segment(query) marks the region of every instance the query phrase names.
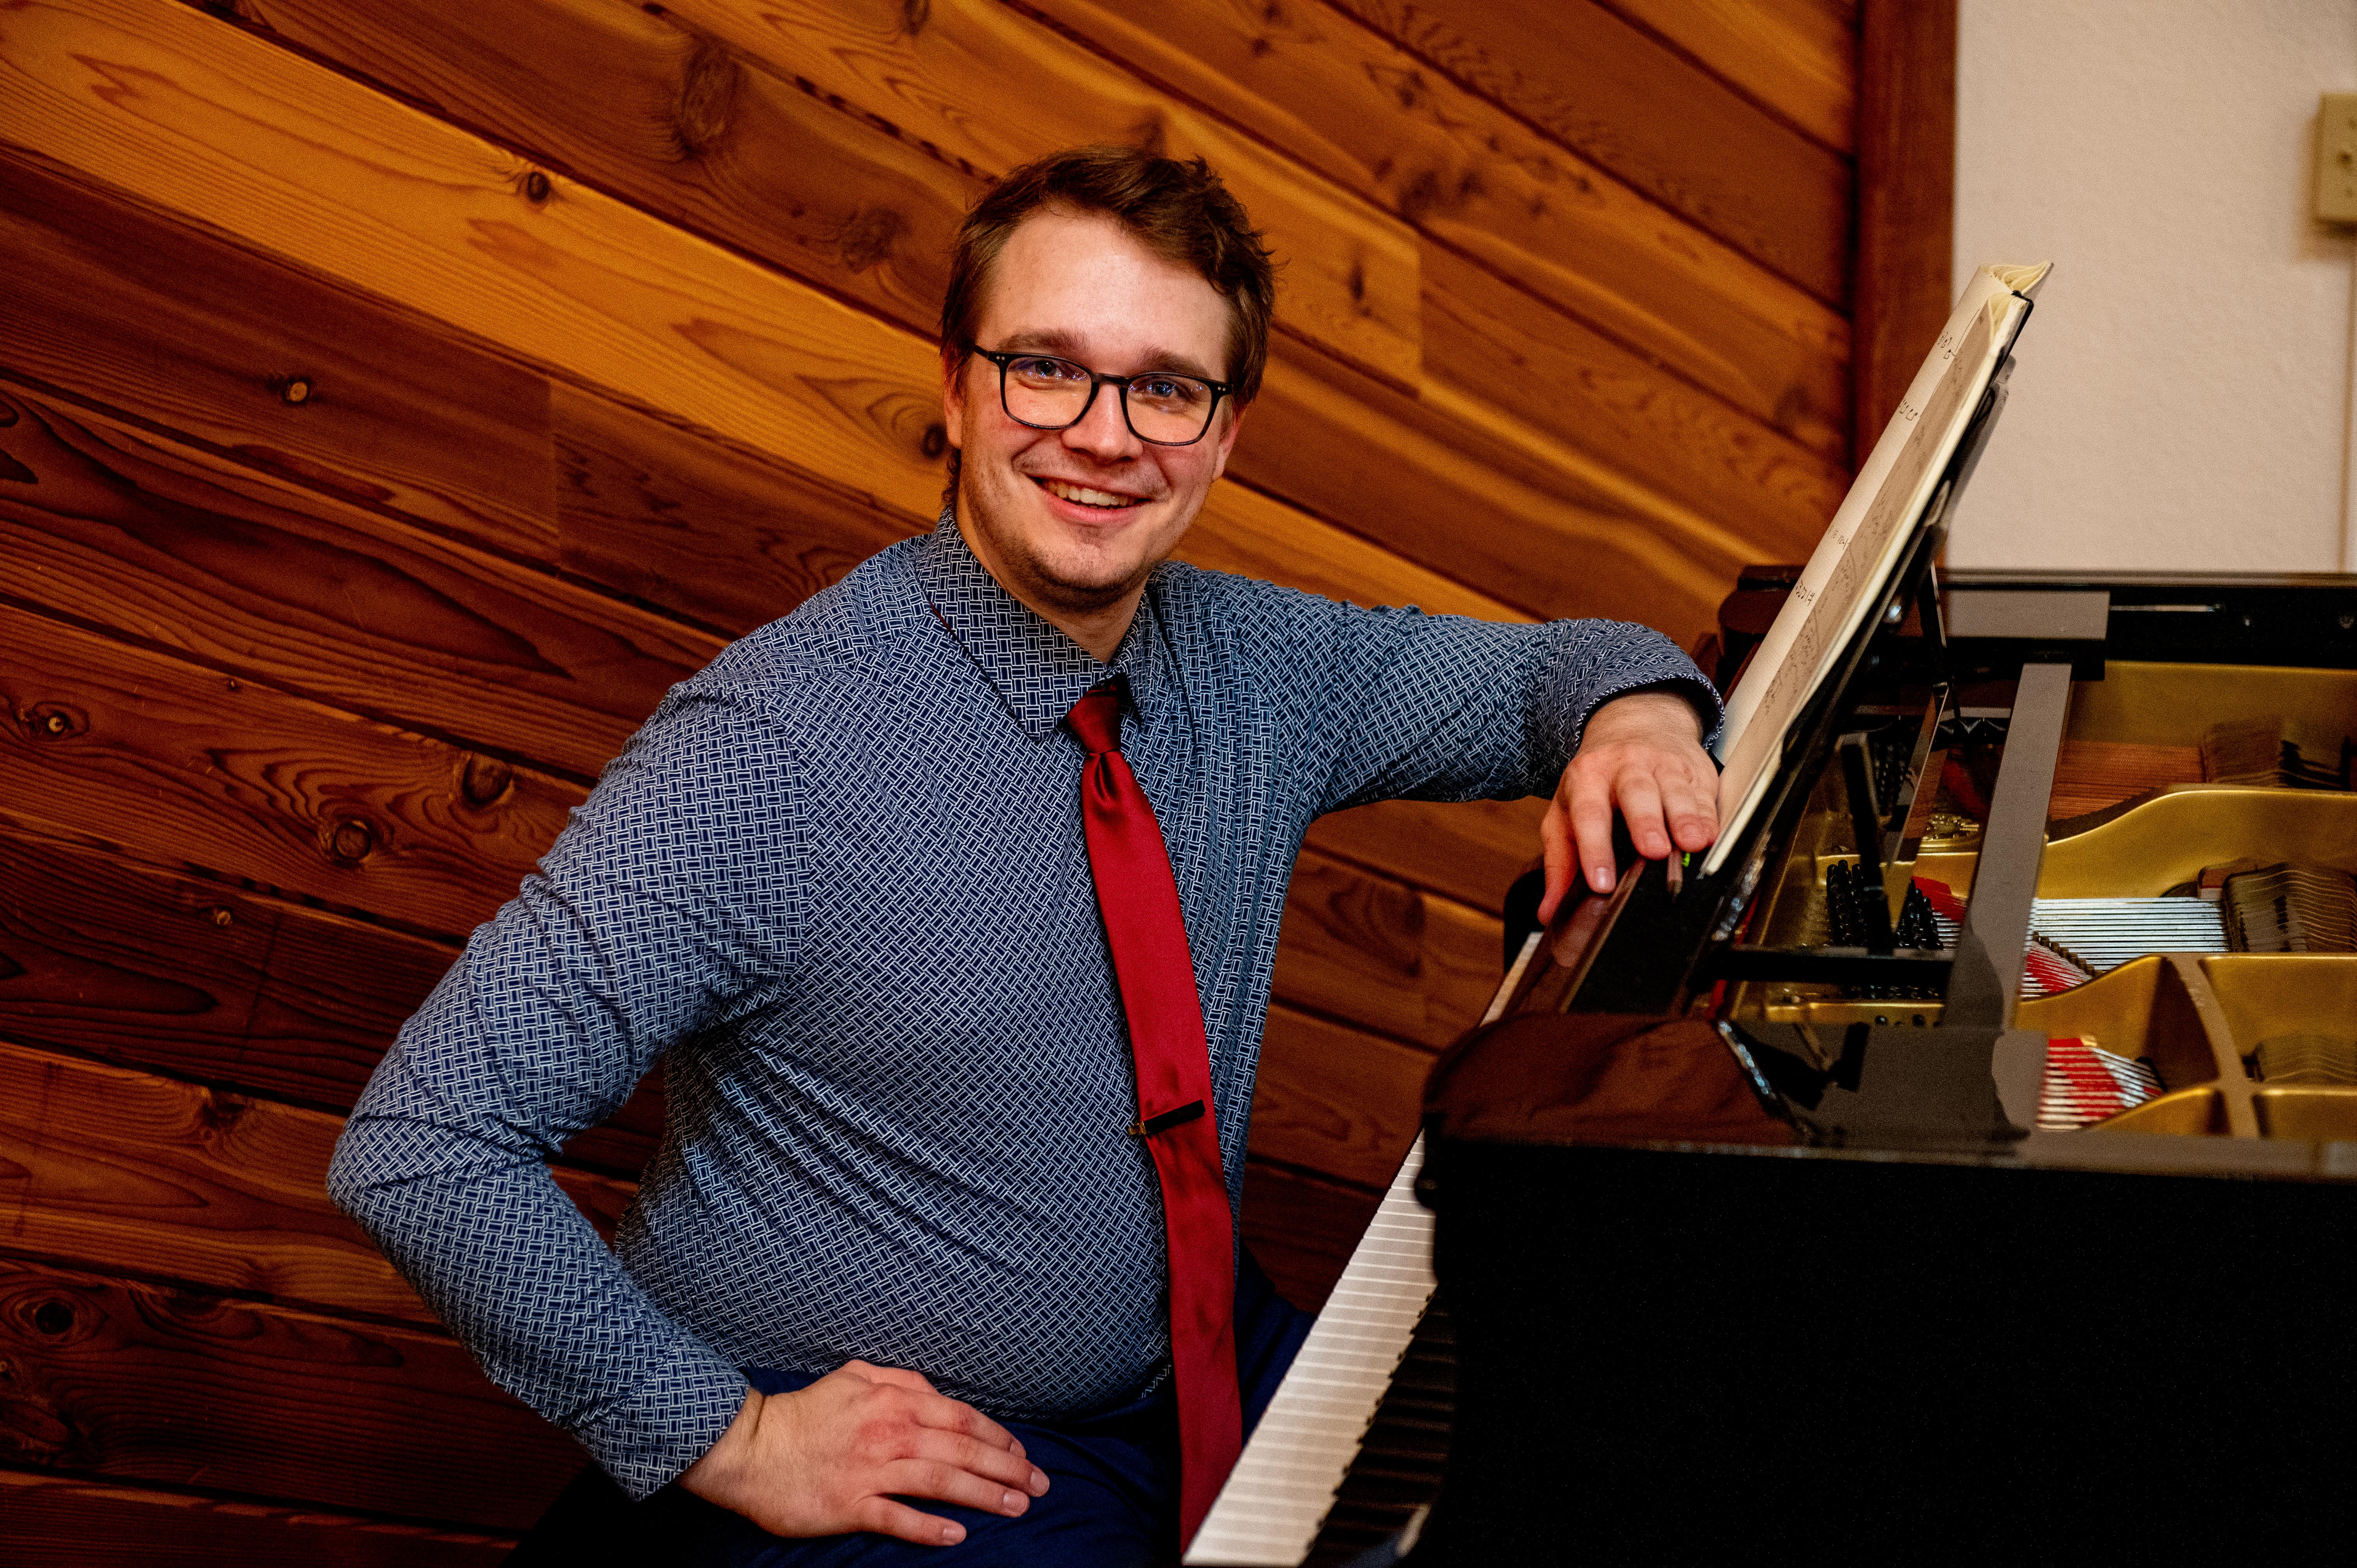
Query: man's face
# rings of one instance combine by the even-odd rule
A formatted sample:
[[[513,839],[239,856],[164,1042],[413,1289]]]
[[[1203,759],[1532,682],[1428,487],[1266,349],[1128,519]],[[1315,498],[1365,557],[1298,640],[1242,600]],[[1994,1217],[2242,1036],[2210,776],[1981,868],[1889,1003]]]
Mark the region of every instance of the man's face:
[[[1223,466],[1239,425],[1233,404],[1223,400],[1201,440],[1184,447],[1140,441],[1125,420],[1117,388],[1101,387],[1083,419],[1060,432],[1033,429],[1008,417],[1000,398],[998,366],[977,356],[945,377],[945,416],[950,442],[961,449],[960,520],[979,558],[1019,599],[1065,614],[1086,615],[1116,604],[1174,549]],[[1152,254],[1108,217],[1041,211],[1020,222],[1001,252],[985,291],[976,337],[985,349],[1049,353],[1114,376],[1165,371],[1225,381],[1229,306],[1202,276]]]

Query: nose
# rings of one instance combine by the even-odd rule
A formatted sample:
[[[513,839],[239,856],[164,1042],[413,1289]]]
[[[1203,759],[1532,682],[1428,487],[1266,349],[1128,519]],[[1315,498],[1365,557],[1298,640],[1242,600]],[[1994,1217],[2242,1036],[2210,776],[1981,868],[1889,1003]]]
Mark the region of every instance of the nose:
[[[1143,446],[1129,427],[1123,411],[1120,389],[1112,385],[1102,385],[1082,418],[1060,433],[1068,449],[1087,455],[1102,462],[1117,462],[1137,455]]]

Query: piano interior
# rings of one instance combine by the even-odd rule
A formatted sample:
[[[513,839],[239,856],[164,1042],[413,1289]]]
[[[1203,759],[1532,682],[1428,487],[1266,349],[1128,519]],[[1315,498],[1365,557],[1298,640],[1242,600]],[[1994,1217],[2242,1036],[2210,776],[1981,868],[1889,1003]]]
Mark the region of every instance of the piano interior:
[[[2357,746],[2357,671],[2122,660],[2105,665],[2101,681],[2075,682],[2053,784],[2017,1026],[2084,1047],[2115,1081],[2088,1090],[2051,1061],[2040,1128],[2312,1139],[2357,1138],[2357,795],[2351,792],[2350,757]],[[1926,950],[1949,947],[1968,907],[2007,718],[2003,691],[1965,692],[1952,705],[1889,703],[1866,714],[1876,800],[1911,803],[1882,870],[1887,898],[1907,937],[1910,907]],[[1752,940],[1791,949],[1857,944],[1857,818],[1842,769],[1820,777],[1781,869],[1754,913]],[[1794,1037],[1821,1061],[1837,1054],[1839,1031],[1854,1024],[1936,1026],[1944,1008],[1935,988],[1740,981],[1727,998],[1731,1019]]]
[[[1539,930],[1534,875],[1508,897],[1507,972],[1489,1018],[1435,1067],[1411,1176],[1433,1224],[1431,1304],[1411,1345],[1404,1301],[1383,1302],[1398,1325],[1353,1357],[1399,1374],[1341,1414],[1317,1457],[1255,1439],[1191,1563],[1341,1564],[1405,1525],[1416,1565],[1562,1561],[1564,1507],[1597,1561],[1695,1561],[1742,1551],[1822,1506],[1845,1559],[1914,1561],[1936,1527],[1985,1560],[2095,1555],[2127,1523],[2182,1544],[2211,1527],[2210,1495],[2264,1495],[2283,1518],[2344,1492],[2345,1455],[2357,1450],[2357,1255],[2347,1248],[2357,1139],[2357,578],[1949,577],[1932,569],[1935,533],[1891,583],[1786,739],[1765,804],[1734,829],[1725,862],[1636,863],[1609,896],[1576,895]],[[1723,690],[1795,574],[1752,568],[1721,613]],[[2330,1354],[2287,1356],[2279,1339],[2218,1331],[2257,1312],[2305,1326]],[[1372,1281],[1373,1230],[1344,1276]],[[1276,1545],[1249,1534],[1279,1515],[1292,1521]],[[1338,1410],[1321,1357],[1311,1399]]]

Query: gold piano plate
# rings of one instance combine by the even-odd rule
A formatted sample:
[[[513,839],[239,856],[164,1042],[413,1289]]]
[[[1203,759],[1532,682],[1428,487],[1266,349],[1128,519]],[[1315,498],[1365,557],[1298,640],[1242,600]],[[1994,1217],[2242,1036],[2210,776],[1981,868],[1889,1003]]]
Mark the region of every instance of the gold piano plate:
[[[2291,1085],[2277,1087],[2261,1086],[2253,1095],[2262,1137],[2322,1142],[2357,1141],[2357,1088]]]
[[[2339,728],[2345,733],[2357,708],[2357,671],[2272,666],[2115,661],[2106,664],[2104,680],[2074,683],[2067,739],[2160,746],[2198,746],[2211,726],[2256,714],[2277,716],[2300,728],[2319,732]]]
[[[2214,1085],[2168,1092],[2094,1124],[2102,1131],[2185,1135],[2231,1135],[2225,1110],[2226,1096]]]
[[[2144,801],[2111,822],[2047,845],[2037,892],[2043,898],[2157,896],[2197,877],[2204,867],[2251,857],[2264,864],[2299,860],[2357,872],[2357,794],[2259,788],[2212,787],[2168,792]]]

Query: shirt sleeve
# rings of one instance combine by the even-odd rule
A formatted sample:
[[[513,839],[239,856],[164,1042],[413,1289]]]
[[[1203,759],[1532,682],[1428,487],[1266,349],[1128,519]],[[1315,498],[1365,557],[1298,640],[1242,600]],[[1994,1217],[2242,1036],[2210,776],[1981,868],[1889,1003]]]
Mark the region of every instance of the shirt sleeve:
[[[1314,763],[1308,804],[1312,816],[1383,799],[1512,799],[1552,792],[1596,709],[1615,697],[1647,688],[1676,691],[1695,706],[1707,741],[1723,719],[1718,694],[1689,658],[1664,635],[1638,624],[1593,619],[1511,625],[1394,608],[1368,609],[1265,585],[1252,585],[1233,612],[1280,703],[1303,725],[1302,746]]]
[[[748,1390],[739,1369],[661,1312],[553,1181],[545,1163],[572,1133],[600,1122],[623,1101],[666,1048],[739,1016],[791,968],[807,855],[791,761],[776,729],[704,682],[675,689],[603,778],[517,896],[483,926],[379,1066],[338,1144],[328,1180],[330,1197],[360,1223],[498,1383],[574,1435],[633,1498],[650,1494],[703,1455],[727,1427]]]

